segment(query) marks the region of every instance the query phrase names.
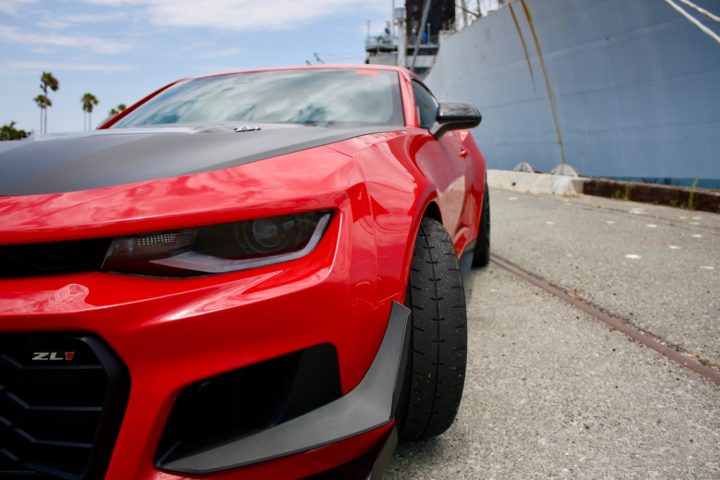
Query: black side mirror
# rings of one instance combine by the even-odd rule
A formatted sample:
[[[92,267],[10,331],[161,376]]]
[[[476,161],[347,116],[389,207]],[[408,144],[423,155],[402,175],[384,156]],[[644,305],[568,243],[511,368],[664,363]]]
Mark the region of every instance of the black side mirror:
[[[473,128],[479,125],[481,121],[481,115],[475,106],[469,103],[445,101],[440,103],[437,111],[436,120],[429,130],[432,135],[439,138],[448,131],[452,130]]]

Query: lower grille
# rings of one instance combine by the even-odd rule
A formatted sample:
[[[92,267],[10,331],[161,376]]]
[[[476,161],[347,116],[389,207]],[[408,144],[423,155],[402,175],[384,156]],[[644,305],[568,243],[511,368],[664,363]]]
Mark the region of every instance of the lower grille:
[[[91,335],[55,333],[0,333],[0,478],[46,478],[83,479],[100,478],[104,475],[120,425],[129,393],[129,376],[123,364],[101,340]]]

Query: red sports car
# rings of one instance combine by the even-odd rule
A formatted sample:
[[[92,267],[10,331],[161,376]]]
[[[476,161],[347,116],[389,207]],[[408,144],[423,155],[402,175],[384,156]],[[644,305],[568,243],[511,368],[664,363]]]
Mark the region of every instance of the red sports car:
[[[155,92],[90,133],[0,143],[0,477],[83,479],[178,479],[380,478],[399,438],[416,440],[439,434],[451,426],[461,400],[466,363],[466,312],[461,270],[488,263],[490,224],[485,162],[468,129],[481,122],[473,105],[437,101],[420,79],[404,69],[372,66],[319,67],[232,72],[181,80]]]

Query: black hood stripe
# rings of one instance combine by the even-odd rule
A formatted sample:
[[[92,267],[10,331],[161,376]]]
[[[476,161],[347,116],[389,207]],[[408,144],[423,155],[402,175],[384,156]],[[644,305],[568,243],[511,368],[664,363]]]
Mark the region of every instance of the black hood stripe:
[[[402,130],[398,127],[328,128],[324,127],[283,126],[274,125],[260,130],[237,133],[233,131],[184,133],[158,131],[142,132],[121,129],[95,132],[86,135],[14,142],[0,142],[0,196],[14,196],[57,193],[90,189],[185,175],[223,169],[338,142],[363,135]]]

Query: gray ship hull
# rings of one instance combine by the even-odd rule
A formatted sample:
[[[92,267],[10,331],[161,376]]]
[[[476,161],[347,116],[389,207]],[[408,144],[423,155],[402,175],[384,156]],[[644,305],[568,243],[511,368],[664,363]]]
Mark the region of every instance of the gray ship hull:
[[[435,64],[426,81],[440,99],[472,100],[483,113],[483,124],[473,132],[484,152],[491,168],[511,169],[520,162],[528,162],[540,171],[547,171],[564,160],[584,175],[651,181],[676,184],[692,184],[714,188],[720,188],[720,44],[711,34],[720,35],[720,24],[675,0],[711,31],[706,33],[663,0],[517,0],[443,40]],[[720,4],[711,0],[692,0],[697,5],[720,15]]]

